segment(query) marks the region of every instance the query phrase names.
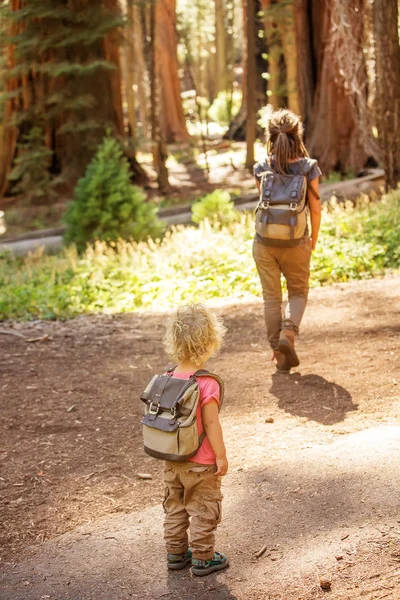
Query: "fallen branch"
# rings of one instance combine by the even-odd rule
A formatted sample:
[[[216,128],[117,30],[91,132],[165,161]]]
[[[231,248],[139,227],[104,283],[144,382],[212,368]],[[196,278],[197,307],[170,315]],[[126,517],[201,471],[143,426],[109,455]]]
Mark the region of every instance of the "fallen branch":
[[[0,334],[6,335],[10,335],[14,336],[19,337],[25,340],[26,339],[24,335],[17,332],[12,331],[0,329]]]
[[[259,551],[254,554],[255,558],[259,558],[265,553],[267,549],[267,545],[264,545]]]

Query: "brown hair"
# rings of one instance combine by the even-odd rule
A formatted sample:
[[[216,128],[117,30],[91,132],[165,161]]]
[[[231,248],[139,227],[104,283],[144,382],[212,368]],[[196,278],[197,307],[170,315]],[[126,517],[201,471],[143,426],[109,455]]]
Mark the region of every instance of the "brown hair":
[[[272,113],[268,123],[267,134],[267,148],[270,159],[274,156],[274,170],[279,173],[284,174],[288,172],[289,161],[309,156],[303,142],[303,125],[299,116],[287,109],[280,109]]]

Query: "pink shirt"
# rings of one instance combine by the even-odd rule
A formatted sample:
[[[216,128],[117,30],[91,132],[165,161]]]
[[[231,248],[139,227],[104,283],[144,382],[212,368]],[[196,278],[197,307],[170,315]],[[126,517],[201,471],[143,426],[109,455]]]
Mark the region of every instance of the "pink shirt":
[[[201,411],[203,406],[215,400],[219,406],[220,402],[220,390],[218,382],[213,377],[199,377],[197,380],[200,390],[200,398],[196,413],[199,437],[203,432],[204,430]],[[216,460],[216,456],[206,435],[200,447],[194,456],[187,460],[202,464],[215,464]],[[173,376],[188,380],[193,373],[178,373],[174,372]]]

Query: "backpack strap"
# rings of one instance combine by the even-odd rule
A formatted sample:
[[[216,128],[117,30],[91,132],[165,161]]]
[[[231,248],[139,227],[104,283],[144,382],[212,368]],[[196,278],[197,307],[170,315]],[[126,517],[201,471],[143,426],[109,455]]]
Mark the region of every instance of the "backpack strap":
[[[210,377],[216,380],[219,385],[220,389],[219,407],[218,410],[220,411],[221,408],[223,403],[224,397],[224,392],[225,388],[224,383],[221,377],[204,369],[200,369],[194,373],[192,377],[196,378],[199,377]]]

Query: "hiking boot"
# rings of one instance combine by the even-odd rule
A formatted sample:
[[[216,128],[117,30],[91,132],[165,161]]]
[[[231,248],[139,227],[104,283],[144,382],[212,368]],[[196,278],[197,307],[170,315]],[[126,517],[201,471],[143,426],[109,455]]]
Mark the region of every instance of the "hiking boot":
[[[207,561],[193,558],[192,561],[192,573],[197,576],[204,576],[216,571],[224,569],[229,566],[229,561],[227,557],[223,554],[215,551],[213,558]]]
[[[180,570],[186,567],[192,560],[192,551],[189,549],[186,553],[182,554],[175,554],[167,553],[167,565],[168,569],[173,570]]]
[[[294,347],[295,332],[289,329],[282,329],[280,333],[280,338],[278,344],[278,351],[284,355],[285,359],[286,368],[289,369],[295,367],[299,365],[299,360]]]
[[[290,366],[287,366],[287,361],[286,356],[276,349],[273,353],[272,359],[270,360],[276,360],[275,366],[276,366],[277,373],[288,374],[290,371]]]

